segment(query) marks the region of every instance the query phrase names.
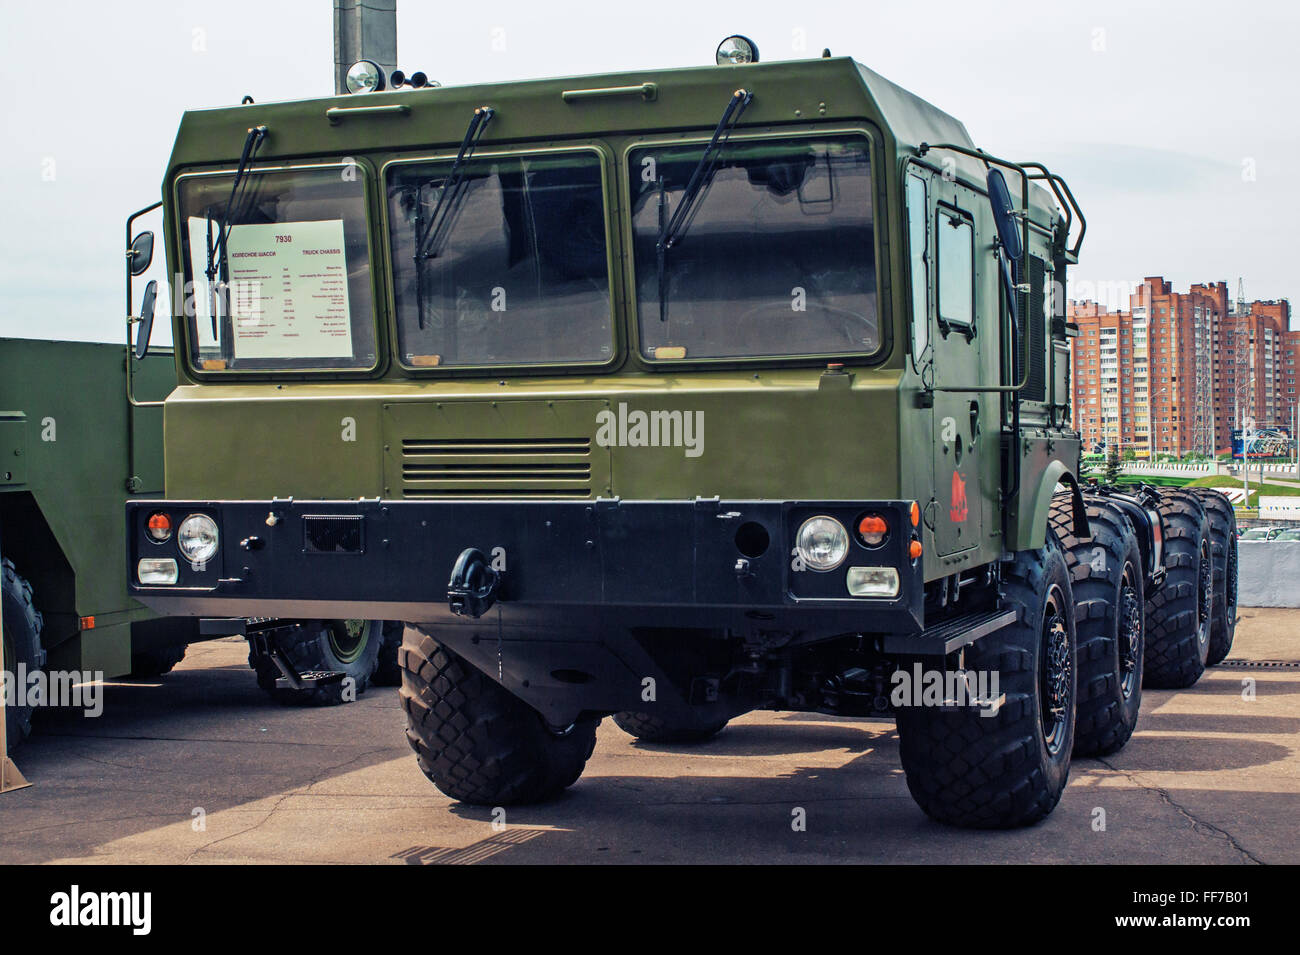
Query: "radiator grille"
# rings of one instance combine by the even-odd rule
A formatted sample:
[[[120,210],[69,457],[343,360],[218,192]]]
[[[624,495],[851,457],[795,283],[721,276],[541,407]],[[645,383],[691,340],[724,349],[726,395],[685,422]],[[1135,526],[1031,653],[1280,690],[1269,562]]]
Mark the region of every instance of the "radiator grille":
[[[590,438],[450,438],[446,439],[416,438],[402,440],[402,474],[403,496],[408,499],[489,498],[587,498],[591,496],[592,470]]]

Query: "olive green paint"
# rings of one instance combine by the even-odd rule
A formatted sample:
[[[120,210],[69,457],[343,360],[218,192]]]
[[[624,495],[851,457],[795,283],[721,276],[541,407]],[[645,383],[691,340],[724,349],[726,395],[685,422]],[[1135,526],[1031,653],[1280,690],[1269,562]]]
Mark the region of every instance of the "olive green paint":
[[[1026,455],[1008,429],[1011,401],[996,394],[948,393],[943,387],[1008,384],[1009,341],[1003,333],[992,216],[984,195],[983,165],[959,154],[917,149],[922,142],[974,146],[961,123],[847,58],[663,70],[259,104],[186,112],[163,182],[167,253],[173,273],[180,266],[174,184],[186,172],[232,168],[249,127],[264,123],[270,132],[257,162],[277,166],[350,160],[367,179],[380,366],[369,374],[195,372],[178,359],[181,386],[166,400],[167,496],[178,499],[417,497],[434,485],[404,478],[403,440],[545,437],[591,439],[589,495],[628,498],[915,499],[923,506],[927,581],[1043,540],[1045,499],[1060,477],[1077,471],[1078,441],[1070,430],[1060,347],[1048,340],[1049,396],[1064,390],[1058,405],[1024,403],[1020,423],[1041,438]],[[703,141],[711,132],[735,88],[753,90],[754,98],[735,137],[857,131],[870,140],[876,193],[877,301],[883,344],[876,356],[844,357],[847,375],[824,381],[825,359],[652,363],[636,348],[626,152],[648,142]],[[455,153],[475,106],[497,110],[478,153],[565,147],[598,149],[605,161],[616,355],[601,368],[402,369],[396,360],[382,178],[386,162]],[[929,178],[931,230],[939,202],[967,215],[974,231],[976,336],[930,334],[935,346],[918,361],[911,354],[908,254],[902,179],[909,162]],[[690,458],[679,448],[598,448],[596,412],[622,404],[632,409],[703,412],[704,453]],[[1034,252],[1050,260],[1056,209],[1047,192],[1033,185],[1029,198]],[[1004,507],[1003,442],[1015,444],[1020,490]],[[654,94],[564,98],[565,91],[636,87],[654,83]],[[399,104],[402,111],[327,119],[327,109]],[[952,472],[962,468],[969,516],[955,522]],[[956,419],[963,436],[962,461],[940,439],[947,419]],[[345,418],[355,422],[355,441],[342,440]],[[188,332],[180,315],[173,326],[178,343]],[[1019,181],[1008,180],[1018,202]]]
[[[126,595],[126,544],[122,510],[129,477],[140,477],[137,496],[161,492],[163,486],[162,409],[129,409],[125,395],[125,348],[121,345],[11,339],[0,339],[0,548],[33,587],[36,605],[45,617],[44,643],[54,667],[101,670],[114,677],[130,671],[130,621],[154,616]],[[161,350],[136,365],[137,395],[159,399],[175,386],[175,362],[170,350]],[[128,460],[128,414],[135,414],[135,461]],[[95,616],[96,629],[80,633],[78,618]]]

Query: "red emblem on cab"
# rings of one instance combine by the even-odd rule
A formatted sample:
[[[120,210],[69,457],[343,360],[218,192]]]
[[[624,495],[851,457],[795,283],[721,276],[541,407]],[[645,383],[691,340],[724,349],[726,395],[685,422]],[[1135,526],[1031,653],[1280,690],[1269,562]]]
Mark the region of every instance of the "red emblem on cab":
[[[966,483],[956,470],[952,475],[950,516],[952,521],[960,523],[966,521],[968,514],[968,506],[966,488]]]

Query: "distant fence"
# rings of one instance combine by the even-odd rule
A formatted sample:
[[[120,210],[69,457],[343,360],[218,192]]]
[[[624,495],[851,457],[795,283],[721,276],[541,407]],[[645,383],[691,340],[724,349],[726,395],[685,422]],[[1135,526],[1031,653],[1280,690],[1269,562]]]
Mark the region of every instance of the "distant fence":
[[[1244,469],[1242,462],[1159,462],[1154,464],[1130,461],[1122,463],[1122,473],[1138,475],[1193,478],[1217,475],[1241,477]],[[1251,462],[1249,473],[1252,480],[1257,480],[1261,467],[1265,477],[1300,478],[1300,473],[1294,463],[1268,463],[1260,464]]]
[[[1239,581],[1238,604],[1244,607],[1276,607],[1295,608],[1300,607],[1300,547],[1300,541],[1239,541]]]
[[[1194,478],[1214,475],[1219,473],[1217,467],[1214,463],[1184,463],[1176,462],[1151,464],[1128,462],[1122,468],[1123,473],[1139,475]]]

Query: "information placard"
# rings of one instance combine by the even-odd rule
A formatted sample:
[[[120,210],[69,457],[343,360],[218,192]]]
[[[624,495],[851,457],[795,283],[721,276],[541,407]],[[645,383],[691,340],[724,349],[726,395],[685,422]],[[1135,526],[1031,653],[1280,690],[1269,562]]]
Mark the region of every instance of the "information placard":
[[[229,307],[234,333],[233,351],[235,359],[349,358],[353,355],[343,221],[332,220],[247,224],[231,227],[226,253],[229,278]],[[204,218],[190,217],[189,224],[195,292],[194,297],[200,345],[212,345],[210,301],[205,275],[208,226]]]

